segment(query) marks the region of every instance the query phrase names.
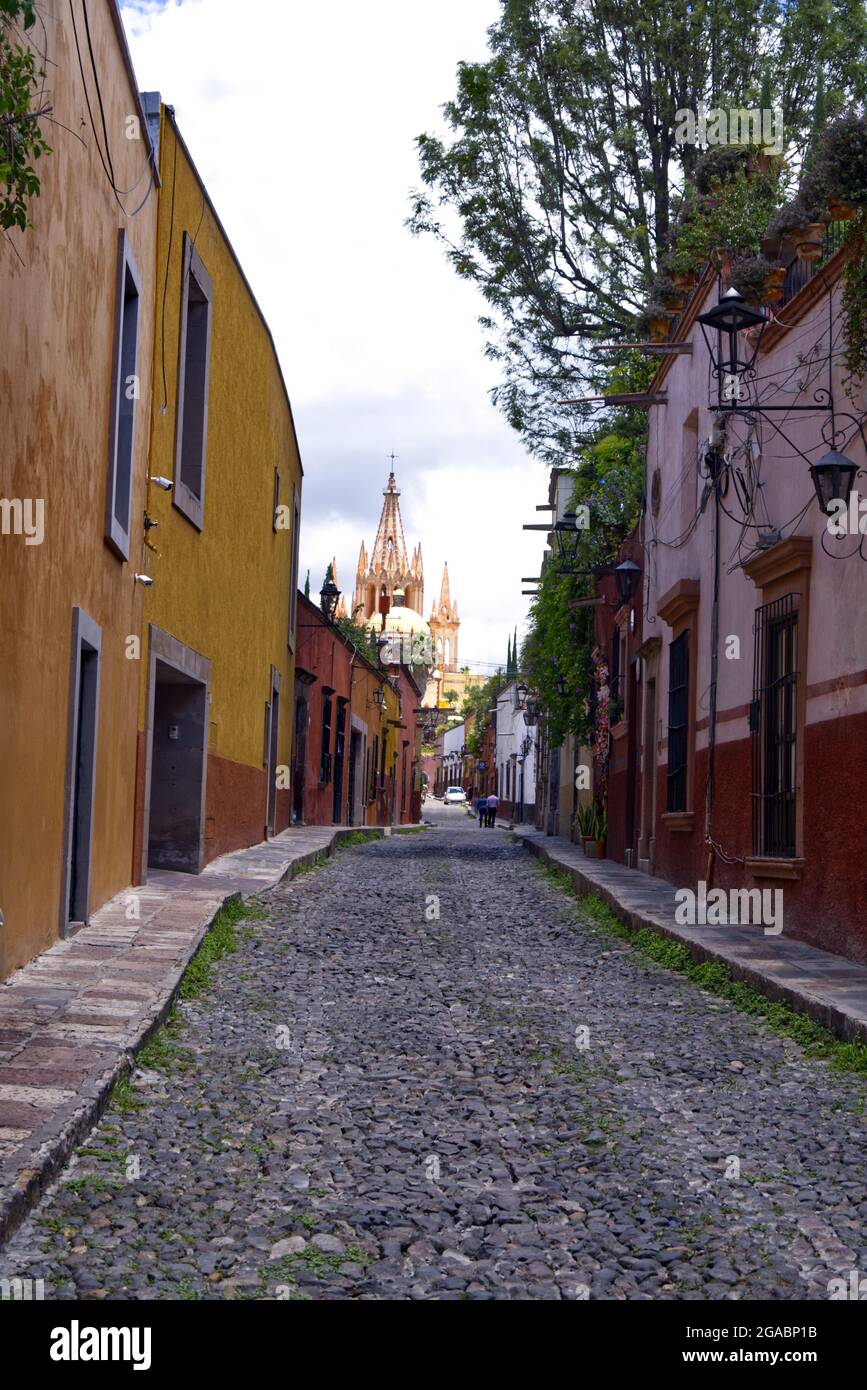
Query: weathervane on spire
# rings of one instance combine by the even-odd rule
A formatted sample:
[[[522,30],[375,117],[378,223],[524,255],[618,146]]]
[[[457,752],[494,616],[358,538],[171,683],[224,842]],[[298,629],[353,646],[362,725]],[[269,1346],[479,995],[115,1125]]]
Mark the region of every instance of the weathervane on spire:
[[[397,457],[392,448],[392,450],[389,456],[391,468],[386,492],[391,491],[398,493],[400,491],[396,488],[394,470],[394,462]]]

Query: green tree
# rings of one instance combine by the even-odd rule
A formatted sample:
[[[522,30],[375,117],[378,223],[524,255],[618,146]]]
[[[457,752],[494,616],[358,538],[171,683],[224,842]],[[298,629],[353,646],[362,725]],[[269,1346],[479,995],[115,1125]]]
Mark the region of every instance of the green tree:
[[[0,226],[5,232],[16,226],[23,230],[29,225],[28,201],[40,193],[41,185],[33,164],[44,154],[51,152],[40,127],[40,120],[50,116],[51,107],[44,99],[45,70],[40,56],[27,34],[35,26],[36,10],[33,0],[0,0]]]
[[[532,451],[552,464],[571,461],[586,436],[587,409],[565,405],[580,386],[597,384],[594,342],[629,337],[656,272],[698,152],[693,145],[675,143],[676,112],[699,105],[751,108],[773,92],[796,150],[809,138],[821,70],[828,112],[865,96],[865,15],[862,0],[742,0],[736,5],[685,0],[501,0],[501,16],[490,29],[488,61],[459,64],[456,95],[443,107],[450,137],[419,136],[418,149],[423,187],[414,193],[409,227],[438,237],[457,273],[478,286],[487,302],[487,355],[500,365],[501,379],[493,397]]]

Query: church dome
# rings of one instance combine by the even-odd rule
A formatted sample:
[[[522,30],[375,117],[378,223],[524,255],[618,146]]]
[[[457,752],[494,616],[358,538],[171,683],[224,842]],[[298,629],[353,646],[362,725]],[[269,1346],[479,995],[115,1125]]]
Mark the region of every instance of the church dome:
[[[397,606],[391,608],[386,618],[384,632],[414,633],[424,636],[430,636],[430,626],[420,613],[411,608],[404,606]],[[382,631],[382,618],[380,614],[374,614],[365,620],[366,626],[377,632]]]

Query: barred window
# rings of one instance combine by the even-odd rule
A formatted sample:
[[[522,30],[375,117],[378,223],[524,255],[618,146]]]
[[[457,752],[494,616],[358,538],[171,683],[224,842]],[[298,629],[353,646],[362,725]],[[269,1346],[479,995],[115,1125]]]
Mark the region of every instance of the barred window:
[[[320,783],[325,784],[331,781],[331,765],[332,761],[331,746],[332,701],[330,693],[323,696],[322,713],[320,772]]]
[[[755,635],[753,699],[750,708],[750,727],[753,743],[753,853],[758,856],[794,857],[796,853],[796,782],[799,594],[789,594],[756,610],[754,630]]]
[[[669,675],[667,809],[669,813],[687,811],[687,780],[689,661],[688,631],[684,630],[669,646]]]

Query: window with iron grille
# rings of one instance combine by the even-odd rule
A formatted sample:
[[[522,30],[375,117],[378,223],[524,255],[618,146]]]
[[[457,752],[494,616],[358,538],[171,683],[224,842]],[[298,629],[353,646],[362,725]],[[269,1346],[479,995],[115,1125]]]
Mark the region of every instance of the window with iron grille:
[[[790,594],[758,609],[755,614],[754,681],[750,717],[753,753],[753,788],[752,793],[753,853],[758,856],[794,857],[796,853],[796,773],[798,662],[798,611],[800,594]]]
[[[616,724],[621,720],[624,712],[622,695],[621,666],[621,634],[619,628],[615,628],[612,639],[611,662],[609,675],[610,693],[612,705],[610,716],[610,724]]]
[[[331,769],[332,765],[331,742],[332,703],[331,695],[327,694],[323,697],[322,712],[320,774],[320,783],[325,784],[331,781]]]
[[[669,646],[668,768],[667,773],[667,809],[669,813],[687,811],[687,782],[689,661],[688,630],[684,630]]]

